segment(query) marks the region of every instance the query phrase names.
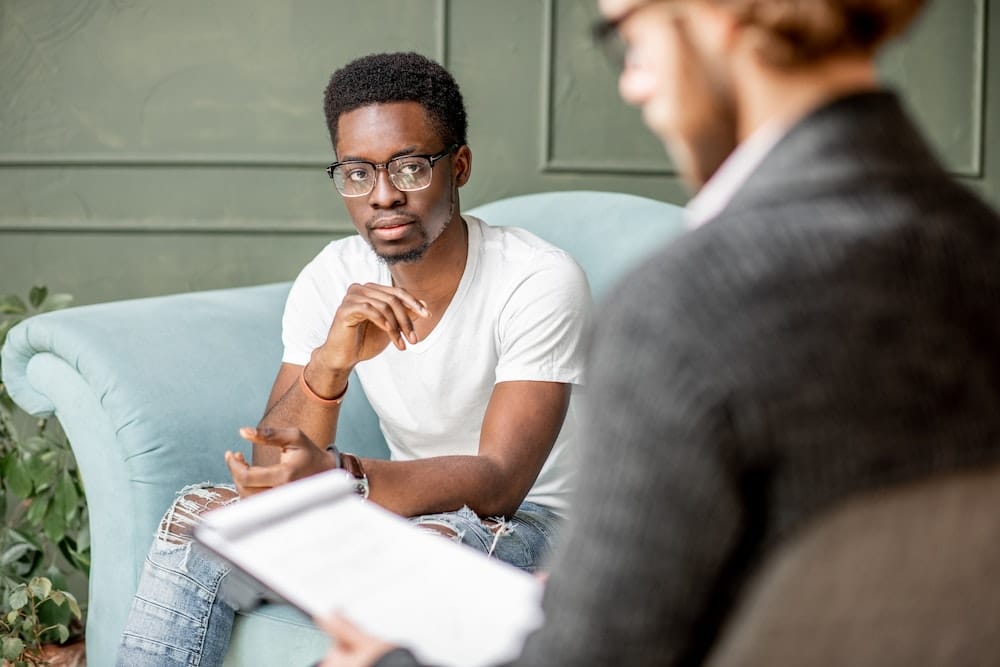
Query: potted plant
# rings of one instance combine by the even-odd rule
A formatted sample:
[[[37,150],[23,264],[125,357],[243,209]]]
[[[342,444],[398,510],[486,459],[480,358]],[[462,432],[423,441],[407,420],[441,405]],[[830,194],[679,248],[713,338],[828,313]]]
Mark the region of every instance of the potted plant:
[[[66,644],[82,638],[83,613],[75,598],[67,589],[69,577],[86,578],[90,565],[89,525],[82,484],[68,440],[55,423],[46,418],[35,419],[18,409],[0,382],[0,514],[3,518],[0,536],[0,648],[5,663],[18,667],[60,663],[43,646],[47,644]],[[27,301],[11,294],[0,295],[0,349],[13,325],[32,315],[65,307],[73,300],[67,294],[49,294],[44,285],[30,289]]]
[[[3,637],[2,648],[5,665],[16,667],[33,667],[37,665],[59,665],[71,667],[82,664],[83,654],[82,644],[78,643],[67,651],[50,648],[54,645],[65,645],[72,635],[71,628],[82,621],[82,612],[74,596],[68,592],[55,589],[47,577],[33,577],[29,582],[18,584],[11,589],[7,603],[9,609],[0,620],[0,633]]]

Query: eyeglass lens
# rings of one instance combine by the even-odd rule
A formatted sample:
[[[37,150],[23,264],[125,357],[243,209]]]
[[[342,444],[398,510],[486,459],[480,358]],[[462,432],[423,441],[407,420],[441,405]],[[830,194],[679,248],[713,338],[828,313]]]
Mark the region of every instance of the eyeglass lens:
[[[390,181],[395,188],[402,191],[411,191],[425,188],[431,183],[432,165],[428,158],[416,156],[405,156],[389,161],[385,167]],[[366,162],[351,162],[336,166],[332,174],[335,186],[341,194],[348,196],[362,196],[371,192],[374,188],[377,177],[377,169],[374,164]]]

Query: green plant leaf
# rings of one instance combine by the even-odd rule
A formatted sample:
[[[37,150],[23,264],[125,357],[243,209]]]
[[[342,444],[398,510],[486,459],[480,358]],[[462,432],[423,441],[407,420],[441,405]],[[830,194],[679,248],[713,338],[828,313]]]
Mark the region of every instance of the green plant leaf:
[[[5,567],[22,559],[27,554],[36,549],[31,545],[23,542],[14,544],[11,546],[0,555],[0,566]]]
[[[52,543],[57,543],[65,537],[66,525],[63,511],[58,502],[49,502],[43,521],[43,528],[46,536]]]
[[[89,576],[90,564],[90,544],[89,527],[85,519],[81,518],[82,525],[76,533],[75,537],[69,534],[58,544],[60,552],[69,563],[75,568],[84,574]]]
[[[51,496],[41,496],[33,499],[29,508],[26,514],[27,521],[34,527],[39,526],[43,521],[49,509],[51,502]]]
[[[66,597],[63,591],[59,590],[53,590],[49,597],[52,602],[61,607],[66,601]]]
[[[74,595],[68,591],[63,591],[68,601],[70,610],[74,617],[78,619],[78,620],[82,619],[82,612],[78,602]]]
[[[28,543],[34,546],[36,549],[41,550],[43,547],[35,535],[24,532],[21,526],[10,530],[9,536],[10,542],[19,542]]]
[[[0,295],[0,314],[26,314],[28,309],[24,301],[16,295],[10,294]]]
[[[2,647],[3,657],[8,660],[14,660],[20,657],[25,648],[22,639],[15,637],[4,637]]]
[[[42,565],[44,553],[40,544],[35,540],[28,537],[18,530],[10,529],[7,538],[9,544],[26,544],[30,547],[21,558],[3,567],[2,577],[4,593],[6,597],[6,591],[12,589],[22,582],[36,573]]]
[[[11,593],[8,599],[9,604],[12,610],[19,610],[28,604],[28,595],[27,586],[22,584],[22,585],[14,589]]]
[[[7,488],[16,496],[21,499],[26,499],[31,493],[32,489],[32,485],[30,476],[25,468],[22,458],[16,452],[12,456],[7,457],[4,468],[4,477]]]
[[[35,435],[23,439],[19,449],[27,453],[33,454],[40,454],[47,451],[50,446],[46,439],[44,437]]]
[[[77,536],[77,547],[80,551],[89,553],[91,544],[90,538],[91,538],[89,525],[89,521],[84,521],[80,530]]]
[[[72,304],[73,299],[72,295],[64,293],[50,294],[43,304],[40,310],[42,312],[48,312],[65,308]]]
[[[71,476],[65,475],[57,480],[54,493],[55,505],[59,510],[61,518],[66,525],[70,525],[77,516],[79,509],[79,497],[78,497],[75,484]]]
[[[33,308],[37,308],[44,302],[48,292],[47,286],[41,285],[36,285],[31,288],[29,292],[29,302]]]
[[[47,599],[52,590],[52,581],[45,577],[33,577],[27,586],[33,596],[38,599],[41,600]]]
[[[67,626],[62,624],[56,625],[56,630],[58,634],[58,644],[64,644],[69,637],[69,630]]]
[[[24,462],[24,466],[33,484],[34,492],[36,496],[42,493],[56,483],[59,465],[55,457],[35,454],[25,458]]]
[[[45,571],[43,576],[48,577],[52,583],[53,590],[58,590],[64,592],[67,587],[65,577],[61,570],[53,562]]]

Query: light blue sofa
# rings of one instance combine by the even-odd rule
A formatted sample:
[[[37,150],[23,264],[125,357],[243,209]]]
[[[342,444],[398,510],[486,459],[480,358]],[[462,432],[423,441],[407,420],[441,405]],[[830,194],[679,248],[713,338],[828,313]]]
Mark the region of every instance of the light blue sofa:
[[[289,283],[90,305],[33,317],[13,329],[3,350],[3,378],[14,400],[31,414],[55,414],[69,437],[83,475],[91,517],[92,557],[87,634],[88,663],[93,667],[111,666],[143,560],[157,523],[179,488],[192,482],[229,480],[221,453],[226,449],[249,450],[236,428],[258,421],[280,360],[280,318]],[[521,225],[572,253],[584,268],[598,299],[628,266],[682,230],[679,207],[629,195],[593,192],[559,192],[508,198],[467,211],[494,225]],[[322,654],[328,642],[305,618],[286,607],[268,605],[237,620],[227,665],[308,665]],[[385,456],[386,451],[375,417],[361,391],[351,391],[342,408],[337,439],[364,456]]]

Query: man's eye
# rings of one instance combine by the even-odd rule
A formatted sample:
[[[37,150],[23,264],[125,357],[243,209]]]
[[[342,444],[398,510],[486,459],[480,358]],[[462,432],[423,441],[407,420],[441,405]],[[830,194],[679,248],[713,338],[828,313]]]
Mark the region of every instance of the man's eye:
[[[347,172],[346,179],[356,182],[363,182],[369,178],[368,172],[366,169],[358,168],[357,169],[353,169]]]
[[[398,172],[399,174],[408,176],[418,174],[422,168],[422,164],[418,162],[406,162],[399,165]]]

